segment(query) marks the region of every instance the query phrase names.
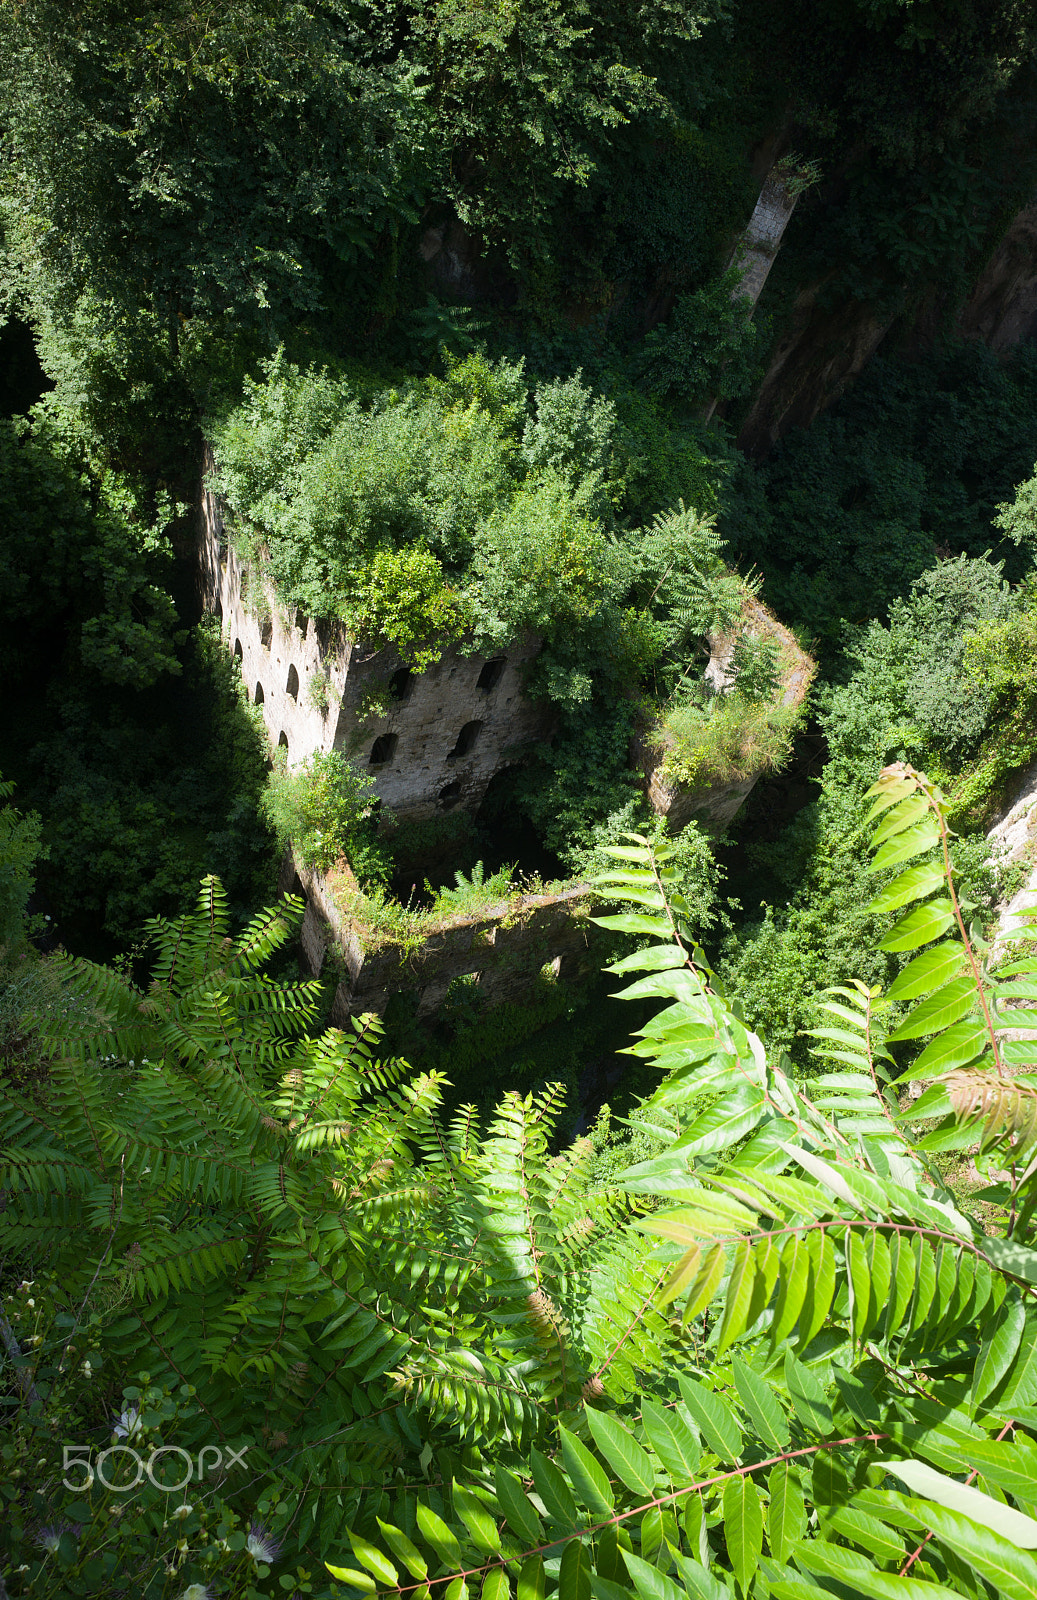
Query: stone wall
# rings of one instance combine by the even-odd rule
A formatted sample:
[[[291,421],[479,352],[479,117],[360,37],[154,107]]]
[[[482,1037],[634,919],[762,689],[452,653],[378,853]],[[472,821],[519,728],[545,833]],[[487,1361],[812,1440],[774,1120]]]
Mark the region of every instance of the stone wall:
[[[424,818],[454,807],[476,809],[493,775],[521,756],[523,746],[550,733],[553,719],[550,709],[531,703],[522,692],[523,670],[539,651],[541,640],[528,635],[494,658],[463,654],[459,647],[448,648],[435,666],[421,674],[409,672],[391,649],[372,649],[348,638],[343,627],[284,610],[269,584],[243,566],[227,539],[222,506],[203,484],[200,515],[200,569],[205,607],[219,615],[226,645],[238,658],[250,698],[260,705],[272,747],[284,746],[290,767],[335,748],[372,772],[380,799],[401,819]]]
[[[596,932],[590,922],[590,890],[581,883],[548,894],[517,894],[489,908],[447,918],[429,931],[416,950],[368,939],[347,912],[352,878],[346,866],[324,878],[290,855],[283,864],[279,886],[282,893],[300,893],[307,899],[301,940],[305,965],[318,976],[331,949],[343,970],[331,1011],[332,1024],[342,1027],[349,1017],[372,1012],[382,1015],[391,996],[403,992],[415,996],[419,1020],[435,1015],[456,978],[474,978],[481,1003],[490,1006],[520,999],[547,966],[558,979],[571,980],[586,975],[596,964],[592,948]]]
[[[676,834],[694,818],[711,832],[719,832],[728,826],[763,773],[763,769],[724,783],[692,788],[674,781],[665,772],[666,740],[656,728],[642,735],[635,748],[634,761],[644,773],[647,797],[656,813],[667,818],[670,831]],[[816,664],[800,647],[794,635],[780,623],[757,598],[747,598],[742,622],[754,634],[772,637],[778,645],[785,663],[779,700],[782,706],[797,706],[803,702],[816,671]],[[731,686],[730,663],[740,628],[730,634],[711,640],[711,656],[705,675],[717,692],[723,692]]]

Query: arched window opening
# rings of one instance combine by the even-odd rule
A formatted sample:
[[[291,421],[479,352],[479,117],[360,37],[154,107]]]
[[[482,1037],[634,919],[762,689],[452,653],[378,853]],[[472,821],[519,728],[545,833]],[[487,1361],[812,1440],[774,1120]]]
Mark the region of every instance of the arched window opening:
[[[297,611],[296,616],[296,626],[303,639],[305,639],[308,631],[309,619],[307,615],[301,611]]]
[[[401,702],[407,699],[411,691],[413,674],[412,670],[402,666],[390,677],[388,686],[390,698],[394,701]]]
[[[286,692],[294,701],[298,701],[300,682],[298,673],[296,668],[293,663],[289,668],[287,679]]]
[[[395,734],[388,733],[380,736],[376,739],[372,747],[369,760],[369,766],[381,766],[390,762],[394,755],[398,740]]]
[[[279,748],[283,748],[287,754],[289,748],[288,739],[286,733],[282,730],[279,735],[278,744]]]
[[[262,625],[261,632],[261,643],[264,648],[269,649],[272,641],[273,624],[271,618],[268,616]]]
[[[454,760],[468,755],[474,748],[483,725],[481,721],[474,721],[464,724],[458,735],[455,745],[448,755],[446,760]]]
[[[233,651],[234,658],[240,662],[243,658],[243,649],[240,638],[236,638]]]
[[[461,795],[461,783],[456,781],[446,785],[439,793],[438,800],[442,808],[449,809],[458,803]]]
[[[216,597],[214,611],[215,616],[222,622],[224,614],[221,596],[217,595]]]
[[[487,694],[494,689],[500,681],[506,665],[506,657],[498,657],[485,662],[477,680],[477,688]]]
[[[261,683],[257,681],[254,697],[254,703],[257,705],[263,705],[265,698],[263,687]]]

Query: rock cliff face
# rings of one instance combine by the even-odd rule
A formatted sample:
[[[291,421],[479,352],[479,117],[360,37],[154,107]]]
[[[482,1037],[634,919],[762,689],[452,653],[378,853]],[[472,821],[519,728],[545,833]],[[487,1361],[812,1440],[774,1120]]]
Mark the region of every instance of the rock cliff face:
[[[823,284],[814,284],[797,295],[788,326],[776,342],[766,373],[738,435],[738,446],[754,459],[762,457],[793,427],[806,427],[844,392],[879,348],[895,317],[867,304],[851,302],[830,311],[819,304]]]
[[[960,330],[965,336],[980,339],[998,354],[1007,353],[1020,342],[1037,334],[1037,202],[1017,214],[979,278],[971,296],[959,319]]]
[[[677,833],[694,818],[709,832],[720,833],[731,823],[763,772],[763,766],[728,781],[692,788],[675,780],[666,772],[665,745],[660,744],[657,730],[651,730],[634,743],[631,763],[643,773],[647,798],[656,814],[666,817],[670,833]],[[759,637],[770,637],[778,646],[783,664],[779,701],[783,707],[801,706],[816,672],[816,663],[803,650],[793,634],[783,626],[757,598],[747,599],[744,620],[750,632]],[[711,656],[705,675],[719,693],[731,687],[730,665],[738,629],[729,635],[711,639]]]
[[[825,282],[804,285],[795,300],[789,318],[772,351],[768,368],[739,431],[738,444],[749,455],[760,459],[792,428],[805,427],[845,392],[889,335],[915,349],[923,348],[937,336],[942,325],[927,305],[906,329],[896,312],[874,304],[849,300],[833,308],[823,305]],[[1037,203],[1031,203],[1015,216],[976,282],[956,322],[962,336],[981,340],[997,353],[1006,355],[1023,340],[1037,336]]]

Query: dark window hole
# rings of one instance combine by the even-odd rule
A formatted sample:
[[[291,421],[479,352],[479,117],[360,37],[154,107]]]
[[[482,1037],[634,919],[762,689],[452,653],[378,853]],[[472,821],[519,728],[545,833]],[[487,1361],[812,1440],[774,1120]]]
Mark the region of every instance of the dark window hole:
[[[304,640],[308,632],[309,620],[308,616],[300,611],[296,612],[296,626]]]
[[[282,730],[279,736],[278,745],[287,752],[289,747],[286,733]]]
[[[406,700],[411,692],[413,673],[411,669],[402,667],[390,676],[388,688],[390,696],[393,701],[400,702]]]
[[[293,700],[297,701],[299,692],[300,682],[298,673],[294,664],[290,666],[287,678],[286,692]]]
[[[501,657],[485,661],[477,681],[477,687],[484,692],[488,693],[494,689],[500,681],[506,665],[506,657]]]
[[[264,703],[265,697],[263,688],[261,683],[257,682],[255,690],[254,701],[255,705],[260,705]]]
[[[241,661],[243,657],[243,648],[239,637],[235,641],[233,653],[234,657],[239,661]]]
[[[459,732],[454,748],[449,752],[446,759],[450,760],[463,757],[470,753],[476,744],[480,731],[483,725],[481,721],[472,721],[464,725]]]
[[[372,747],[369,762],[372,767],[386,764],[392,760],[398,742],[397,735],[389,733],[380,736],[376,739]]]
[[[267,618],[262,625],[261,634],[261,645],[265,648],[269,649],[272,641],[272,634],[273,630],[272,619]]]
[[[456,781],[446,785],[440,792],[438,797],[439,803],[444,809],[449,809],[458,803],[461,795],[461,783]]]

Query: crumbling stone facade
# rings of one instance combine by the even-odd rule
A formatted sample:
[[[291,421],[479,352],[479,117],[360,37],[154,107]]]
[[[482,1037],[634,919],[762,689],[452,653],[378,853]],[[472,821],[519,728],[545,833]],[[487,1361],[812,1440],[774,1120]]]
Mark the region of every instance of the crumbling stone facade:
[[[376,650],[348,637],[343,626],[284,611],[270,585],[244,567],[226,537],[222,506],[210,489],[202,487],[200,538],[204,605],[219,615],[225,641],[238,659],[251,698],[260,705],[272,747],[284,746],[291,767],[315,753],[336,749],[371,771],[379,798],[400,819],[422,819],[453,808],[476,809],[493,776],[516,760],[527,744],[550,733],[551,711],[528,700],[523,691],[523,670],[536,655],[542,641],[529,635],[493,658],[464,654],[461,647],[449,647],[436,665],[424,673],[411,672],[390,649]]]
[[[389,941],[368,941],[343,905],[347,905],[352,876],[344,864],[326,878],[289,855],[282,866],[279,891],[305,895],[306,906],[301,939],[304,965],[314,976],[321,973],[329,950],[334,950],[343,970],[331,1011],[331,1024],[343,1027],[351,1016],[383,1013],[391,995],[413,994],[418,1020],[434,1017],[458,978],[469,978],[476,987],[479,1002],[488,1007],[518,1000],[548,968],[556,980],[569,982],[584,977],[599,964],[594,949],[597,931],[590,921],[590,888],[583,882],[542,894],[515,894],[493,906],[444,918],[414,949]]]
[[[712,833],[719,833],[729,825],[761,776],[763,768],[725,782],[693,788],[675,781],[665,770],[666,742],[654,728],[635,741],[631,763],[642,770],[649,802],[658,815],[665,816],[671,833],[677,833],[694,818]],[[779,700],[783,707],[801,706],[816,672],[816,664],[788,629],[783,626],[757,598],[747,598],[743,622],[754,635],[773,638],[784,661]],[[704,675],[718,693],[731,687],[730,666],[738,630],[711,640],[711,656]]]

